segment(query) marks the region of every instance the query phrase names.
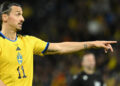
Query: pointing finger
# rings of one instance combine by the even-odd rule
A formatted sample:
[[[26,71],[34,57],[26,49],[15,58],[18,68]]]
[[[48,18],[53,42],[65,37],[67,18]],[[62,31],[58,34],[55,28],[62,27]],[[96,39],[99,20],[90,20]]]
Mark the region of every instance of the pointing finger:
[[[109,44],[113,44],[118,42],[116,41],[105,41],[105,43]]]

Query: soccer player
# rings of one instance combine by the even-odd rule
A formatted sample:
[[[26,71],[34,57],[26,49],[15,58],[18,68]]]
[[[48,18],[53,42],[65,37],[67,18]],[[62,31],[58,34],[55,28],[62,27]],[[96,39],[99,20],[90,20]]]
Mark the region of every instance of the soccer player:
[[[76,52],[81,50],[84,49],[96,47],[100,48],[104,48],[106,52],[110,49],[113,53],[113,49],[111,45],[112,43],[116,43],[116,41],[102,41],[76,42],[70,42],[52,43],[46,42],[33,36],[27,36],[29,35],[24,36],[20,35],[17,34],[18,31],[22,30],[22,25],[24,21],[23,13],[21,5],[14,3],[2,3],[0,7],[0,17],[2,24],[0,35],[0,86],[6,86],[4,85],[11,86],[32,86],[33,74],[33,54],[39,55],[58,54],[63,54]]]
[[[102,78],[101,74],[100,74],[96,72],[95,71],[95,67],[96,63],[94,54],[92,53],[88,53],[84,55],[82,59],[82,62],[83,72],[79,73],[81,74],[75,75],[73,76],[73,80],[71,84],[71,86],[106,86]]]

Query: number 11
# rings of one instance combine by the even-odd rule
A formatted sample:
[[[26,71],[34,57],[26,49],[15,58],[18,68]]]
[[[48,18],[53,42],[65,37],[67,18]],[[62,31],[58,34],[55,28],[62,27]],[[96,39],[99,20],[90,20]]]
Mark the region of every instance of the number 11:
[[[19,74],[18,78],[21,79],[20,67],[18,66],[17,70]],[[25,74],[23,66],[22,65],[21,69],[23,72],[23,78],[26,78],[27,76]]]

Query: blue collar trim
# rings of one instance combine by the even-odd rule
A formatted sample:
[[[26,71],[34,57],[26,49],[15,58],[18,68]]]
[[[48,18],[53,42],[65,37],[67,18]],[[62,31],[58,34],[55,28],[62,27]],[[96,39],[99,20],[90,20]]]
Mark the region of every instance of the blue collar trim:
[[[0,32],[0,35],[4,38],[5,38],[10,41],[14,42],[17,41],[17,35],[15,40],[11,40],[5,36],[5,35]]]

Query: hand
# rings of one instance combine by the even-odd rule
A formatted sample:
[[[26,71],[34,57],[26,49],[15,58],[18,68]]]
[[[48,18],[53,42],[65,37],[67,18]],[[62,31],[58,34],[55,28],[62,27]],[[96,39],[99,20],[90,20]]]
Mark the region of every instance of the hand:
[[[0,81],[0,86],[6,86],[1,80]]]
[[[113,48],[112,48],[111,44],[117,43],[117,41],[94,41],[94,43],[93,43],[95,47],[102,48],[106,49],[105,50],[105,52],[106,54],[108,50],[112,50],[110,51],[113,52]]]

